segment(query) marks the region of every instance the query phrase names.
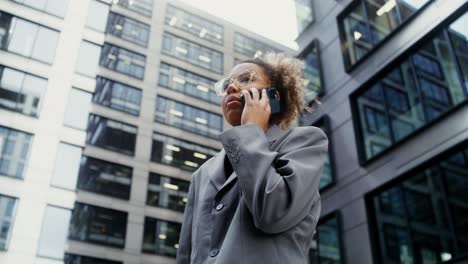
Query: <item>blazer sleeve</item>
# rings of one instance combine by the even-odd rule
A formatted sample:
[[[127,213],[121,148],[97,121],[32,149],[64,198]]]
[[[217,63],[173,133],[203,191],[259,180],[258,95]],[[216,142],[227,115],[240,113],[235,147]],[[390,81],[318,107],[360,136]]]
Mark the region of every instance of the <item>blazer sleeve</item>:
[[[251,213],[256,227],[264,232],[273,234],[288,230],[303,220],[306,215],[310,213],[312,205],[319,202],[319,197],[318,193],[320,178],[328,147],[328,140],[324,133],[316,127],[299,127],[295,128],[279,142],[280,146],[278,152],[269,150],[268,140],[263,130],[258,125],[243,125],[228,130],[222,133],[220,137],[229,159],[237,175],[246,205]]]
[[[195,195],[195,177],[192,177],[192,180],[190,184],[188,195],[188,200],[184,212],[184,218],[181,229],[179,241],[179,246],[177,251],[176,262],[178,264],[189,264],[190,262],[192,247],[192,231],[193,215],[193,211]]]

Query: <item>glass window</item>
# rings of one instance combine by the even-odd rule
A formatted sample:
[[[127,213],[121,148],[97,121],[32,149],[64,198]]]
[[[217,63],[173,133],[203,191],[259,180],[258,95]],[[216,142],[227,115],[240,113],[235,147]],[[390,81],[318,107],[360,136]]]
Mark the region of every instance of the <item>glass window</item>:
[[[53,62],[58,41],[59,33],[56,31],[8,14],[0,11],[0,48],[17,54],[43,62],[51,64]]]
[[[222,119],[221,115],[213,113],[185,104],[163,97],[158,96],[156,102],[156,109],[154,121],[170,125],[195,133],[205,136],[216,138],[222,130]]]
[[[123,264],[123,262],[117,261],[107,260],[109,259],[96,258],[87,256],[77,255],[69,253],[66,253],[65,256],[64,260],[64,264]]]
[[[468,94],[468,57],[465,55],[468,54],[468,31],[466,26],[464,26],[468,24],[468,14],[465,14],[450,25],[448,31],[450,37],[453,44],[454,51],[456,55],[456,57],[460,70],[462,74],[465,92]]]
[[[0,126],[0,175],[9,176],[19,178],[23,178],[26,165],[27,165],[27,161],[32,139],[32,135],[27,133],[5,127]]]
[[[329,143],[329,151],[325,160],[325,161],[322,173],[320,180],[320,184],[319,186],[321,191],[322,191],[333,184],[334,182],[334,169],[332,157],[332,148],[330,132],[328,117],[329,116],[325,116],[321,118],[318,121],[312,125],[319,128],[327,135],[327,136],[330,142]]]
[[[142,46],[147,47],[149,39],[150,27],[145,24],[118,14],[113,12],[111,12],[108,19],[106,32],[113,35],[126,40]]]
[[[82,41],[80,48],[76,66],[76,72],[87,76],[92,77],[96,76],[97,69],[101,52],[101,46],[86,41]]]
[[[0,107],[8,110],[17,112],[31,116],[38,117],[42,105],[42,101],[47,85],[47,80],[39,77],[9,68],[0,65]]]
[[[161,63],[160,68],[159,81],[159,85],[163,87],[169,88],[190,96],[218,105],[220,104],[221,99],[216,93],[214,89],[215,81],[196,74],[171,65],[165,63]]]
[[[437,119],[443,114],[464,102],[467,98],[462,85],[463,76],[459,75],[456,53],[452,52],[453,48],[442,28],[442,32],[435,32],[433,38],[419,45],[414,52],[400,59],[398,64],[378,74],[382,76],[378,81],[367,84],[364,89],[357,91],[353,97],[353,103],[357,104],[362,149],[360,153],[362,161],[366,161],[411,135],[419,128]]]
[[[12,229],[14,214],[15,216],[15,209],[16,199],[11,197],[5,196],[0,194],[0,250],[8,250],[8,244]]]
[[[69,189],[74,190],[76,186],[80,161],[83,148],[64,143],[60,143],[58,147],[55,163],[55,167],[52,178],[51,185]]]
[[[389,34],[399,29],[402,24],[412,18],[415,14],[419,10],[428,4],[432,0],[360,0],[352,3],[351,6],[338,16],[338,20],[345,64],[346,69],[349,70],[368,53],[387,38]]]
[[[96,30],[100,32],[104,32],[105,31],[109,13],[110,6],[108,4],[95,0],[91,0],[89,3],[88,14],[86,22],[86,26],[89,28]]]
[[[196,170],[199,167],[207,160],[216,155],[218,151],[205,147],[190,142],[167,136],[155,133],[154,132],[151,156],[152,161],[161,163],[187,170],[192,171]]]
[[[367,203],[371,212],[373,226],[375,239],[378,244],[378,263],[443,263],[464,255],[468,244],[468,205],[466,201],[466,193],[468,189],[468,142],[466,141],[422,166],[401,177],[401,181],[391,183],[368,197],[369,203]]]
[[[67,234],[69,226],[71,213],[70,209],[65,209],[53,206],[47,206],[45,210],[40,237],[38,247],[38,255],[40,256],[58,259],[63,259],[65,243],[67,238]]]
[[[127,224],[127,213],[111,209],[91,205],[80,203],[75,203],[70,223],[69,234],[70,239],[119,248],[125,248],[125,243]]]
[[[80,166],[78,182],[78,189],[84,190],[117,198],[128,200],[130,197],[130,193],[132,177],[132,168],[118,164],[97,159],[83,156]]]
[[[169,33],[165,32],[163,35],[162,50],[165,54],[171,55],[188,62],[201,67],[215,72],[221,74],[223,73],[223,54],[219,52],[209,49],[190,41],[183,39]]]
[[[295,4],[297,23],[298,33],[300,34],[308,25],[312,23],[314,18],[313,17],[312,0],[295,0]]]
[[[189,33],[199,38],[204,39],[213,43],[223,45],[223,40],[224,30],[223,26],[211,21],[178,8],[169,4],[166,9],[165,24],[179,29]]]
[[[267,52],[279,52],[281,51],[271,46],[242,34],[237,32],[235,32],[234,39],[234,50],[249,57],[257,57]]]
[[[92,94],[88,92],[81,90],[72,88],[69,95],[68,102],[65,112],[64,120],[64,124],[78,129],[84,130],[86,129],[89,111],[91,104],[91,100]]]
[[[113,120],[92,114],[89,117],[87,136],[87,144],[90,144],[123,154],[130,155],[134,155],[137,132],[137,127]]]
[[[100,61],[100,65],[106,68],[126,75],[132,77],[142,80],[144,79],[144,75],[146,60],[145,56],[120,47],[105,43],[101,54]]]
[[[150,253],[172,257],[176,258],[176,256],[181,228],[181,224],[148,217],[145,217],[144,232],[143,245],[142,252],[146,253]]]
[[[339,264],[344,263],[342,259],[342,251],[340,243],[341,236],[339,222],[337,213],[327,216],[320,220],[318,224],[316,229],[317,245],[317,249],[318,261],[315,263],[324,264],[330,264],[328,263]]]
[[[150,17],[152,16],[153,2],[153,0],[113,0],[114,4],[117,4],[129,10],[136,12],[145,16]]]
[[[142,92],[139,88],[132,87],[125,84],[114,81],[101,77],[97,77],[96,84],[96,89],[94,94],[93,101],[98,104],[126,113],[137,116],[139,115],[141,102]]]
[[[183,213],[187,202],[187,199],[190,182],[169,177],[163,176],[159,174],[154,173],[150,173],[146,203],[148,205],[166,208],[173,210],[178,211]]]
[[[68,0],[11,0],[17,3],[22,4],[41,11],[63,18],[65,15],[68,4]]]
[[[318,41],[314,40],[310,45],[304,52],[300,57],[304,62],[303,74],[305,90],[304,99],[307,104],[311,103],[317,96],[322,95],[324,91],[321,71],[321,67],[319,53]]]

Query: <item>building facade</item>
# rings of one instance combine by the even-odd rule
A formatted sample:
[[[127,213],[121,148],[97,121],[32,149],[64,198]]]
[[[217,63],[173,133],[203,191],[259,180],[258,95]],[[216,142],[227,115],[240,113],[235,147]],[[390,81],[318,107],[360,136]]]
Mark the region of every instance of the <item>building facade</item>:
[[[361,264],[382,263],[422,264],[427,263],[467,263],[468,259],[468,131],[468,6],[467,1],[424,0],[420,1],[408,0],[350,0],[336,1],[296,0],[300,35],[296,38],[300,48],[299,56],[306,61],[305,76],[311,86],[309,100],[319,95],[321,104],[310,101],[313,111],[300,120],[301,125],[321,126],[327,132],[330,142],[329,160],[323,175],[321,188],[322,214],[316,233],[317,243],[311,254],[311,263]]]
[[[191,173],[221,148],[216,136],[229,125],[223,120],[213,84],[227,73],[234,63],[268,51],[290,50],[258,35],[177,1],[149,0],[0,0],[0,264],[52,263],[99,264],[175,263],[178,239]]]

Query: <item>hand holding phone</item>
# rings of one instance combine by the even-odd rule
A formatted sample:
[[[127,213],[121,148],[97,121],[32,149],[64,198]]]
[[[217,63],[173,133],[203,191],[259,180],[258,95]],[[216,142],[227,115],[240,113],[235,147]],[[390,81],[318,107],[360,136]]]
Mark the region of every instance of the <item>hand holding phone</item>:
[[[266,88],[266,93],[269,99],[269,102],[271,110],[271,114],[275,114],[280,112],[280,105],[278,95],[276,89],[273,87],[268,87],[270,88]],[[245,105],[245,99],[243,94],[241,94],[242,95],[240,97],[243,108]],[[262,94],[262,90],[259,90],[259,99],[261,99]],[[253,99],[253,95],[251,91],[249,91],[250,94]]]

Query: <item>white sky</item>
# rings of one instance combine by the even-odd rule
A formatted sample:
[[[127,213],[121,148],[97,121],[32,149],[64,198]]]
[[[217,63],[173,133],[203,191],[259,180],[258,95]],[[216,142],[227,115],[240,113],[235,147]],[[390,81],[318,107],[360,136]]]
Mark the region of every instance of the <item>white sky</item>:
[[[293,0],[181,0],[195,7],[252,31],[256,33],[264,36],[291,48],[297,49],[297,45],[294,41],[297,35],[295,8]]]

